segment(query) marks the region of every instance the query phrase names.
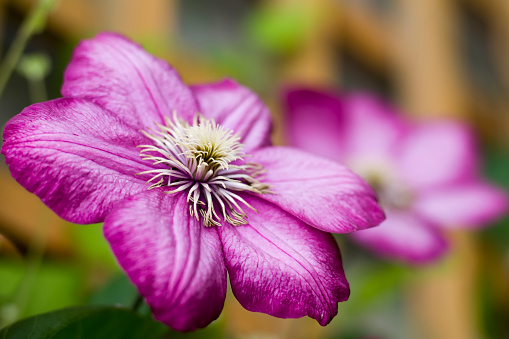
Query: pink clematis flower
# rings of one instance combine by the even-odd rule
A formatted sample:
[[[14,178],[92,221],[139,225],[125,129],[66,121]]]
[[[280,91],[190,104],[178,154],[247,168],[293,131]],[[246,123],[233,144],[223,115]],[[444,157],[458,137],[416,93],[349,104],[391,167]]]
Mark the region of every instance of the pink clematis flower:
[[[287,93],[285,102],[287,113],[288,135],[290,144],[347,165],[364,178],[377,192],[388,219],[378,227],[351,234],[353,238],[379,255],[412,263],[422,263],[429,262],[443,255],[447,246],[442,230],[455,227],[471,228],[480,227],[506,212],[508,204],[506,192],[482,180],[479,171],[479,162],[471,133],[461,123],[441,121],[417,124],[405,120],[391,108],[371,97],[364,95],[339,96],[305,89],[296,89]]]
[[[270,146],[270,113],[254,93],[230,80],[209,84],[187,87],[168,64],[148,54],[139,46],[119,35],[104,33],[79,44],[66,71],[62,90],[63,98],[32,105],[8,122],[5,128],[2,152],[14,178],[64,219],[81,224],[104,222],[104,232],[118,261],[150,306],[156,319],[178,330],[193,330],[207,325],[219,316],[224,304],[228,272],[233,293],[246,309],[285,318],[309,316],[325,326],[337,313],[337,303],[349,297],[349,287],[343,271],[339,249],[329,232],[343,233],[378,225],[384,218],[373,191],[364,181],[341,165],[294,149]]]

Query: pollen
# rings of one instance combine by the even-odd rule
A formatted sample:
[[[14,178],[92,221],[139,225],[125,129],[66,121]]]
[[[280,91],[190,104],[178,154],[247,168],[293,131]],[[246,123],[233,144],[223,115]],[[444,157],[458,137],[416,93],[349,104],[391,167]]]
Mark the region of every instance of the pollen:
[[[257,211],[240,196],[238,192],[246,191],[258,194],[270,193],[268,185],[259,181],[264,171],[262,165],[243,161],[248,156],[243,151],[243,146],[240,142],[240,135],[218,124],[212,119],[208,119],[200,114],[196,114],[191,124],[183,120],[179,120],[175,111],[172,119],[166,116],[164,125],[156,123],[156,129],[148,131],[140,131],[153,143],[138,146],[143,160],[151,161],[155,169],[142,172],[137,174],[151,174],[152,178],[148,180],[149,189],[160,187],[168,187],[166,193],[171,194],[186,191],[190,215],[203,222],[204,226],[220,226],[222,221],[226,222],[235,226],[247,224],[247,216],[242,207]]]

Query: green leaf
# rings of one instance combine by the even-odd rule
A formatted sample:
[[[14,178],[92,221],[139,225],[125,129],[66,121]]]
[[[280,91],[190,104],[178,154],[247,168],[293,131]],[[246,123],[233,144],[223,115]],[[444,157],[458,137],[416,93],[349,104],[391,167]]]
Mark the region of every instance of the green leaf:
[[[134,285],[132,284],[124,273],[118,273],[102,288],[92,295],[88,303],[91,305],[121,305],[127,307],[132,306],[138,295],[138,293]]]
[[[102,338],[111,339],[117,339],[155,338],[165,331],[167,327],[149,318],[143,317],[136,313],[128,309],[112,307],[84,306],[64,309],[31,317],[20,321],[3,329],[0,333],[0,339],[6,339],[29,338],[34,339],[63,338],[91,338],[98,339]]]

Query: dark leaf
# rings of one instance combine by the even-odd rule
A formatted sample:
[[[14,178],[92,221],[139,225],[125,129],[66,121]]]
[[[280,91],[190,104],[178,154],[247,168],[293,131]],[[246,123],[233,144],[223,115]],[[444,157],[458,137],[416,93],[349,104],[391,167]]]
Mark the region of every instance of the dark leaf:
[[[132,284],[124,273],[118,273],[103,287],[93,294],[88,303],[91,305],[111,305],[129,307],[133,305],[138,295],[138,293],[134,285]]]
[[[37,315],[17,322],[3,329],[0,333],[0,338],[3,339],[27,338],[36,339],[58,338],[65,339],[73,338],[116,339],[156,338],[167,329],[166,327],[147,317],[143,317],[129,309],[113,307],[85,306],[64,309],[48,313]]]

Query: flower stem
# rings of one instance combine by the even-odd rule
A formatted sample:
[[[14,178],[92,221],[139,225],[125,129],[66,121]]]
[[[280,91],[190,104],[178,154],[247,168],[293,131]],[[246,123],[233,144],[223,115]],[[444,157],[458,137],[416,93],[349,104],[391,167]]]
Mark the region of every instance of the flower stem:
[[[9,79],[21,56],[29,40],[33,34],[41,32],[43,29],[45,24],[46,18],[56,3],[56,0],[39,0],[37,4],[23,22],[16,35],[14,40],[6,54],[4,59],[0,65],[0,96],[1,96]]]
[[[49,234],[50,222],[46,216],[45,218],[43,213],[40,213],[39,223],[38,227],[34,233],[28,251],[26,258],[26,268],[25,273],[19,285],[16,293],[13,298],[13,303],[16,307],[16,314],[18,318],[24,316],[30,298],[32,294],[34,285],[41,266]]]
[[[137,297],[133,304],[131,308],[133,311],[137,311],[142,304],[143,302],[143,297],[138,293]]]

